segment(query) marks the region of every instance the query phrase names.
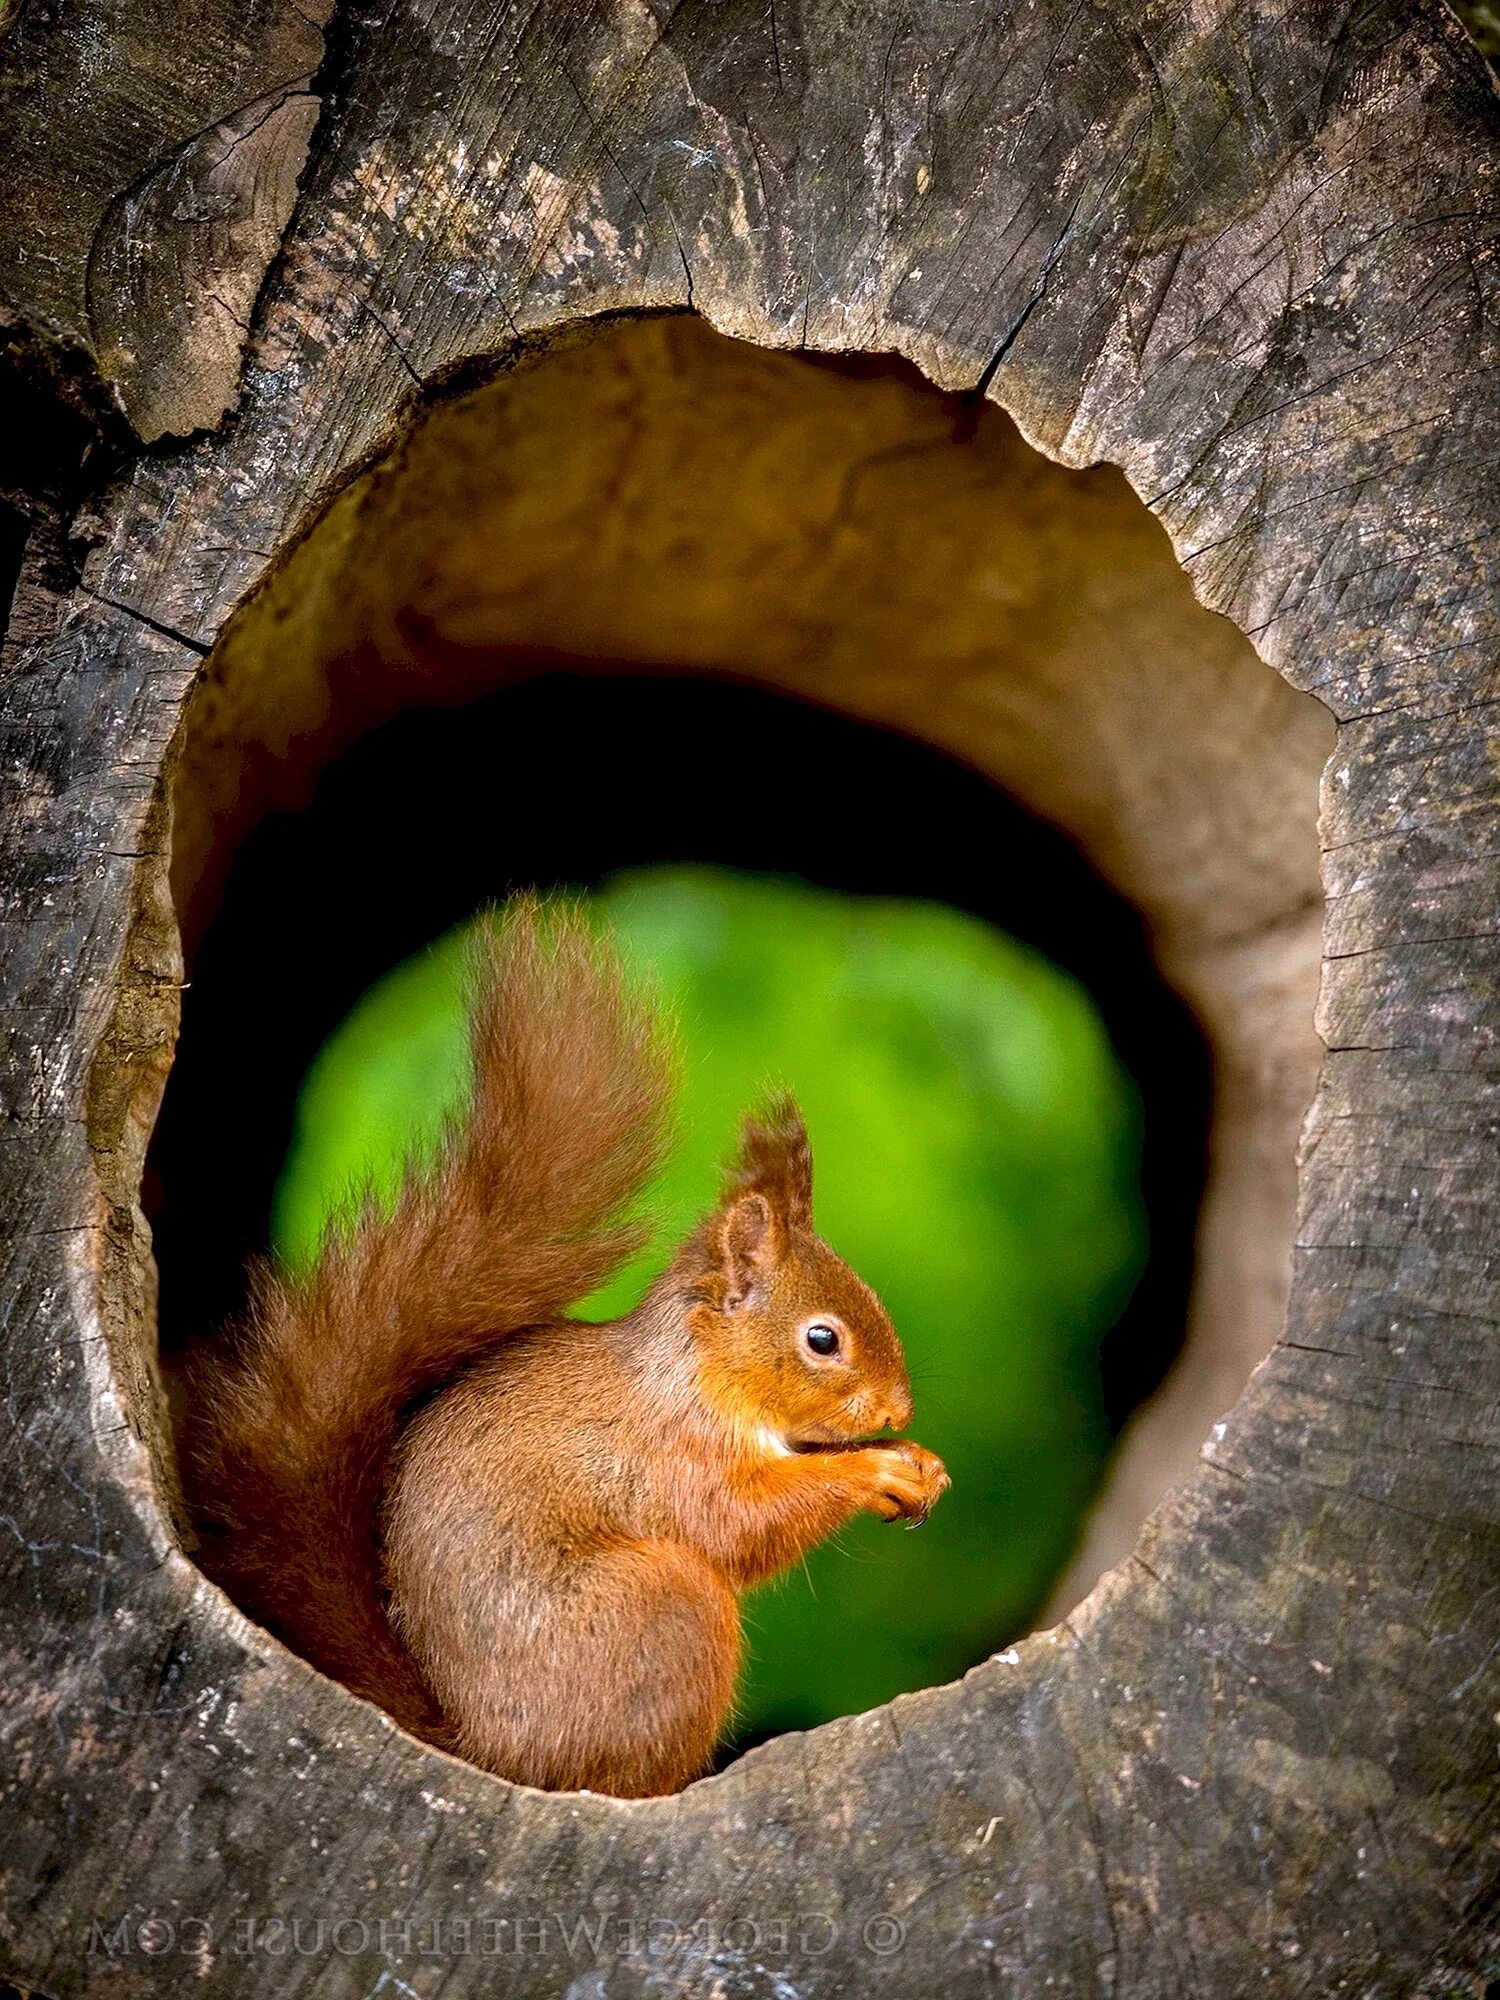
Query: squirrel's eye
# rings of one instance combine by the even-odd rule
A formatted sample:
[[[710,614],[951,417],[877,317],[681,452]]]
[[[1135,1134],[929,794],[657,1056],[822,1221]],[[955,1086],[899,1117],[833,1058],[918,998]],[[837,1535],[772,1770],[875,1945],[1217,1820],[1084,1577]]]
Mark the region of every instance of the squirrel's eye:
[[[805,1331],[804,1338],[809,1351],[826,1359],[838,1353],[840,1344],[838,1331],[826,1323],[814,1322]]]

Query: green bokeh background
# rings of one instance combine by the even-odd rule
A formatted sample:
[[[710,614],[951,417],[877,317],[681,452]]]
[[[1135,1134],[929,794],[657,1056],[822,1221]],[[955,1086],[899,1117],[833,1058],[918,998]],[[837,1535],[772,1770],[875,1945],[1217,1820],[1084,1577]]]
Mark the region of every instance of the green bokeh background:
[[[912,1433],[946,1460],[954,1485],[919,1532],[863,1519],[747,1603],[748,1661],[738,1722],[743,1736],[810,1724],[958,1674],[1023,1630],[1069,1550],[1110,1448],[1097,1369],[1098,1344],[1125,1304],[1145,1258],[1138,1099],[1086,991],[1058,968],[977,918],[934,903],[855,898],[788,880],[672,866],[613,877],[587,903],[680,1020],[684,1078],[684,1144],[651,1197],[663,1224],[655,1247],[583,1308],[590,1318],[628,1310],[690,1224],[711,1204],[743,1110],[772,1082],[794,1090],[813,1136],[818,1230],[879,1290],[904,1338],[917,1402]],[[388,974],[358,1003],[315,1059],[299,1099],[295,1136],[274,1202],[273,1245],[288,1261],[303,1261],[356,1187],[393,1185],[402,1158],[430,1139],[469,1087],[458,983],[463,934],[455,933]]]

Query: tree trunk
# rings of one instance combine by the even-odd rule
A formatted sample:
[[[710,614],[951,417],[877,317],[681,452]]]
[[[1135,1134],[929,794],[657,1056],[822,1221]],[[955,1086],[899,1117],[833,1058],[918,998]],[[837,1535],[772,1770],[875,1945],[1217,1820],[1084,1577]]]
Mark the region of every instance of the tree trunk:
[[[1500,1498],[1494,666],[1500,635],[1494,231],[1496,100],[1475,52],[1436,6],[1385,3],[1337,17],[1305,0],[1222,17],[1169,0],[1152,10],[792,0],[548,0],[522,11],[413,0],[337,14],[320,68],[321,10],[23,5],[1,32],[0,154],[19,163],[0,259],[14,374],[49,444],[8,479],[32,526],[3,673],[6,1107],[0,1186],[7,1449],[0,1457],[6,1709],[0,1972],[49,1994],[157,1992],[163,1971],[206,1994],[683,1994],[1468,1995],[1499,1975]],[[1164,527],[1200,598],[1338,724],[1322,795],[1321,1071],[1300,1154],[1294,1279],[1281,1340],[1187,1467],[1124,1562],[1061,1624],[950,1685],[764,1748],[674,1800],[630,1804],[519,1791],[423,1748],[249,1625],[196,1571],[179,1535],[140,1179],[174,1036],[182,948],[168,877],[173,742],[196,686],[238,700],[226,622],[319,512],[382,490],[371,459],[490,358],[598,315],[682,309],[762,348],[900,355],[942,389],[990,398],[1063,467],[1118,466]],[[1250,796],[1276,785],[1287,726],[1257,742]]]

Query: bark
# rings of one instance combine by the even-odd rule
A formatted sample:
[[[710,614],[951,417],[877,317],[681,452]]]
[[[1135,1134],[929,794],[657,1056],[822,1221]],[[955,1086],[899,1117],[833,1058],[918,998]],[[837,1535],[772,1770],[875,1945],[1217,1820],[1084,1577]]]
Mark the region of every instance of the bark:
[[[6,202],[0,210],[0,335],[29,353],[76,397],[101,410],[118,408],[145,441],[218,423],[234,399],[251,310],[288,220],[319,104],[309,87],[323,56],[322,30],[331,0],[276,0],[247,14],[234,0],[202,0],[187,17],[169,0],[91,0],[91,5],[9,0],[0,10],[0,158],[7,162]]]

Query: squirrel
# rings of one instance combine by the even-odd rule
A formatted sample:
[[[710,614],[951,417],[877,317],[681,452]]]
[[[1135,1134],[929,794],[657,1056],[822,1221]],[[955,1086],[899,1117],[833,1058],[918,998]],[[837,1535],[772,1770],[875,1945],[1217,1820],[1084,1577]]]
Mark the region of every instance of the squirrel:
[[[940,1460],[917,1443],[877,1435],[906,1428],[913,1408],[901,1343],[875,1293],[813,1232],[811,1147],[789,1096],[748,1119],[721,1198],[633,1312],[603,1325],[566,1316],[646,1240],[633,1209],[666,1153],[673,1097],[671,1048],[656,1013],[575,909],[520,897],[478,932],[466,979],[473,1101],[430,1156],[410,1163],[393,1203],[369,1198],[351,1221],[330,1231],[310,1270],[259,1266],[237,1342],[197,1373],[183,1458],[205,1572],[294,1650],[420,1737],[504,1778],[541,1788],[643,1796],[673,1792],[708,1768],[732,1705],[741,1652],[739,1597],[862,1512],[921,1521],[949,1482]]]

